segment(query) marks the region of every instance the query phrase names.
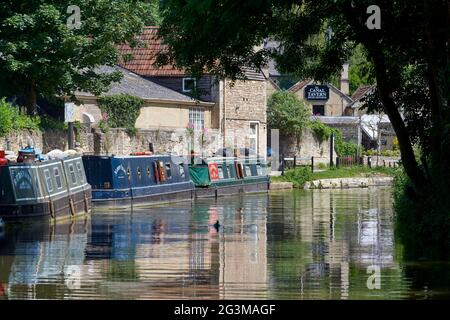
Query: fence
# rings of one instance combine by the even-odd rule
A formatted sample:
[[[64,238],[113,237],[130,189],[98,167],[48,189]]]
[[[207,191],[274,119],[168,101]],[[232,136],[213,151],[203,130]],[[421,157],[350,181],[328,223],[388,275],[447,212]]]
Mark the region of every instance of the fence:
[[[336,157],[336,167],[348,167],[358,165],[362,165],[364,164],[363,157],[359,157],[355,155],[355,156],[340,157]]]
[[[290,157],[286,157],[283,155],[281,155],[281,171],[283,176],[286,169],[294,169],[298,166],[306,166],[311,167],[311,171],[314,172],[314,157],[296,157],[298,156]],[[307,163],[306,165],[303,163]]]

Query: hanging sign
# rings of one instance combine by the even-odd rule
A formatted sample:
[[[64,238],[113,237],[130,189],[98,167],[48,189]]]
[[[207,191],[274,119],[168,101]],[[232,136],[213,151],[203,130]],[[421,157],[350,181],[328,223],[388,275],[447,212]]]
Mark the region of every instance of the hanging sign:
[[[304,94],[306,100],[328,100],[329,98],[329,87],[325,85],[309,85],[305,87]]]

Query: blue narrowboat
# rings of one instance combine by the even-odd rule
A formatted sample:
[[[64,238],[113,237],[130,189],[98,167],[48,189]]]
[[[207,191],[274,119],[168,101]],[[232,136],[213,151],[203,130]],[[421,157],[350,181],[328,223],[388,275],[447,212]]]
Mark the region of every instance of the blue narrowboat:
[[[11,163],[0,165],[0,217],[7,221],[12,220],[42,217],[57,220],[89,213],[91,201],[91,188],[87,181],[81,157],[72,157],[61,160],[39,161],[28,161],[16,163]]]
[[[196,186],[195,195],[197,198],[208,197],[215,197],[246,193],[268,192],[270,180],[269,180],[267,164],[256,157],[214,157],[205,159],[203,165],[195,165],[190,167],[191,175],[193,177]]]
[[[168,155],[149,156],[145,155],[141,156],[88,156],[83,156],[83,161],[85,168],[88,181],[92,187],[92,199],[93,205],[100,206],[119,206],[140,203],[159,203],[182,200],[189,200],[193,198],[194,186],[190,178],[188,165],[183,162],[183,159]]]

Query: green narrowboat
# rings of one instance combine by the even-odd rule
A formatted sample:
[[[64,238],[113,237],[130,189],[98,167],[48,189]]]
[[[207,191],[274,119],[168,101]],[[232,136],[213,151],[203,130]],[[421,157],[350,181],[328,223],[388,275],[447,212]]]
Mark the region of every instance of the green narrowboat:
[[[34,162],[12,163],[0,166],[0,217],[7,221],[41,217],[56,220],[73,217],[89,213],[91,206],[91,188],[86,179],[82,157],[72,157],[61,160],[53,160],[42,162],[32,161]]]
[[[267,164],[256,157],[247,157],[243,158],[231,157],[214,157],[203,160],[205,164],[199,165],[194,165],[190,166],[190,175],[196,187],[195,194],[196,198],[209,197],[215,197],[247,193],[267,192],[269,188],[269,180]]]

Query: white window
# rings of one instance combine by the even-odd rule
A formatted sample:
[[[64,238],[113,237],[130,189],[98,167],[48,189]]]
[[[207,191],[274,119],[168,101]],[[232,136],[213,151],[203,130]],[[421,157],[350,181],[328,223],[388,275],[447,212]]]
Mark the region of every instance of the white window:
[[[48,192],[52,192],[53,190],[53,186],[49,170],[47,169],[48,170],[44,170],[44,173],[47,186]]]
[[[200,108],[191,108],[189,111],[189,122],[193,124],[195,130],[203,130],[204,128],[204,109]]]
[[[259,127],[259,123],[255,122],[251,122],[250,125],[249,137],[250,143],[250,153],[253,155],[258,155],[259,152],[258,147],[258,139]]]
[[[182,88],[183,92],[187,93],[191,92],[195,89],[196,85],[196,80],[193,78],[183,78]]]

